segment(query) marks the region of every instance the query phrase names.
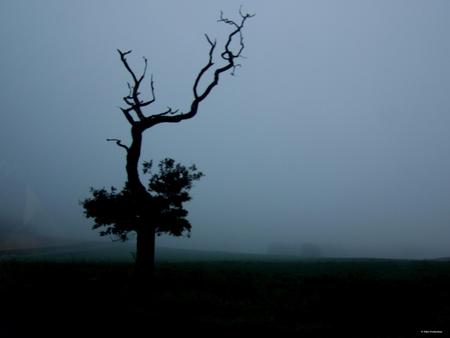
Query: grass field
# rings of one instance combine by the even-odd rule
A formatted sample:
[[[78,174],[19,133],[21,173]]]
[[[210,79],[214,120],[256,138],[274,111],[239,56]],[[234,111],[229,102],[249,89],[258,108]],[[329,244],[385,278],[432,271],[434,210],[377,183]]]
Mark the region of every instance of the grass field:
[[[127,263],[33,260],[3,259],[0,263],[0,295],[2,303],[0,317],[1,337],[81,337],[94,335],[131,337],[139,334],[148,337],[192,334],[214,337],[268,336],[327,337],[343,336],[368,337],[384,337],[447,336],[450,322],[450,262],[385,260],[319,260],[315,261],[281,260],[240,259],[236,256],[228,260],[196,260],[181,262],[158,262],[154,285],[142,291],[134,281],[132,264]]]

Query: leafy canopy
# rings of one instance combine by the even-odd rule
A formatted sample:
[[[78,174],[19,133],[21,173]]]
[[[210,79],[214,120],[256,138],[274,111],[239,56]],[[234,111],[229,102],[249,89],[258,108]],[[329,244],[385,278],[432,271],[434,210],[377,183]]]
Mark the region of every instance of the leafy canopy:
[[[132,195],[126,183],[121,192],[112,186],[109,191],[105,188],[99,189],[90,188],[91,196],[81,202],[86,217],[94,219],[93,229],[106,228],[100,232],[100,236],[112,235],[123,241],[128,239],[127,235],[131,231],[137,231],[141,226],[153,227],[157,234],[166,233],[175,236],[180,236],[185,232],[190,233],[191,225],[187,219],[188,211],[183,207],[183,203],[191,199],[189,192],[194,182],[204,176],[202,172],[198,171],[195,165],[186,167],[167,157],[159,162],[156,173],[152,173],[153,161],[143,162],[143,174],[149,176],[147,188],[148,194],[138,197]]]

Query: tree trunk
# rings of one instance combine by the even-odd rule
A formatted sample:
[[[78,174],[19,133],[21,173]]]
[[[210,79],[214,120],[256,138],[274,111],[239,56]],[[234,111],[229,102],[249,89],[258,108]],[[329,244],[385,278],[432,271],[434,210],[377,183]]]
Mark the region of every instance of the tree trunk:
[[[131,192],[138,211],[143,213],[139,216],[142,217],[143,223],[138,225],[137,231],[137,242],[135,268],[136,266],[136,277],[143,281],[148,281],[152,279],[154,273],[155,255],[155,230],[148,216],[150,214],[149,209],[151,206],[151,198],[145,187],[140,180],[138,168],[141,150],[142,138],[142,134],[143,130],[137,126],[133,126],[132,131],[132,142],[130,147],[127,152],[127,160],[126,167],[128,182],[128,187]]]
[[[155,265],[155,230],[146,223],[141,229],[137,231],[137,239],[135,264],[136,268],[136,275],[140,280],[147,281],[151,280],[153,278]]]
[[[142,139],[142,132],[143,132],[140,128],[133,126],[132,131],[132,142],[127,152],[126,163],[126,169],[129,188],[137,200],[141,200],[142,197],[148,194],[139,177],[139,172],[138,168],[141,151]]]

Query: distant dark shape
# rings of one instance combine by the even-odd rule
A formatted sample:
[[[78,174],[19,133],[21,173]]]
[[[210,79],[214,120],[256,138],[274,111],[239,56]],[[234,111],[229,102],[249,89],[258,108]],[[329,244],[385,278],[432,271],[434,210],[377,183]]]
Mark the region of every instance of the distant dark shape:
[[[153,276],[155,252],[155,234],[164,232],[177,236],[192,228],[186,218],[187,212],[181,204],[190,198],[188,193],[193,181],[197,180],[203,175],[193,167],[186,168],[169,159],[163,160],[159,166],[159,172],[150,177],[149,186],[145,187],[140,178],[138,169],[141,151],[143,133],[148,129],[162,123],[177,123],[195,116],[201,103],[218,84],[221,74],[231,71],[232,76],[239,65],[236,61],[240,58],[244,47],[242,30],[246,21],[254,15],[244,14],[239,10],[240,21],[236,22],[220,15],[219,21],[231,26],[231,30],[220,54],[222,65],[216,66],[214,61],[214,54],[217,44],[216,40],[212,41],[209,36],[205,35],[210,48],[208,62],[198,73],[193,84],[193,99],[188,111],[184,112],[168,107],[166,111],[148,116],[144,115],[142,108],[149,106],[156,101],[153,76],[151,78],[151,99],[141,100],[140,86],[146,74],[148,63],[144,57],[144,72],[139,76],[132,70],[126,58],[132,51],[118,51],[121,61],[132,79],[132,84],[128,83],[129,94],[123,98],[126,107],[121,109],[124,116],[131,126],[132,143],[126,146],[120,139],[108,139],[126,151],[126,164],[127,180],[123,189],[119,192],[114,188],[109,191],[102,189],[91,189],[92,196],[82,202],[86,216],[95,219],[94,229],[106,226],[106,230],[102,231],[101,235],[115,235],[124,241],[128,232],[133,231],[137,233],[136,267],[139,277]],[[200,82],[205,81],[211,72],[213,78],[200,89]],[[151,170],[151,163],[144,163],[144,173]]]
[[[304,243],[301,247],[301,256],[304,258],[318,258],[322,256],[322,252],[321,248],[317,245],[312,243]]]
[[[286,256],[302,258],[310,259],[319,258],[322,256],[322,252],[321,247],[313,243],[272,243],[268,249],[268,253],[272,255]]]

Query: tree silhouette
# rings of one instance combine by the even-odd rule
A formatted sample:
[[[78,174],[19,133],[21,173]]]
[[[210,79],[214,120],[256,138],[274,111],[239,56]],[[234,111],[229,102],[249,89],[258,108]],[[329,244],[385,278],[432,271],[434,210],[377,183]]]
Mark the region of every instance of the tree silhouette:
[[[143,162],[143,173],[150,176],[147,184],[148,204],[137,203],[127,182],[120,192],[113,186],[109,191],[104,188],[100,189],[91,188],[91,197],[86,199],[82,202],[86,217],[95,219],[93,229],[106,228],[100,232],[100,236],[112,235],[123,241],[128,240],[128,233],[133,231],[140,233],[143,224],[151,224],[151,230],[156,234],[167,233],[174,236],[180,236],[185,232],[190,232],[191,224],[187,219],[188,211],[184,209],[183,204],[191,199],[189,192],[194,181],[199,180],[203,175],[194,165],[187,167],[177,163],[172,159],[166,158],[158,164],[158,172],[152,173],[152,162]],[[138,239],[136,261],[141,273],[152,272],[154,259],[154,235],[145,237],[141,235]]]
[[[192,186],[192,182],[199,179],[202,175],[194,166],[187,168],[167,158],[159,163],[159,172],[150,177],[147,189],[141,181],[138,170],[144,131],[162,123],[177,123],[194,117],[197,113],[200,105],[217,85],[222,74],[228,72],[234,75],[235,69],[241,65],[236,62],[241,56],[244,49],[243,29],[246,21],[253,16],[239,10],[240,18],[238,22],[224,17],[221,11],[219,21],[233,27],[227,38],[220,56],[222,64],[217,67],[214,58],[217,42],[205,34],[209,46],[208,61],[196,76],[193,86],[193,99],[188,111],[182,112],[168,107],[164,112],[146,116],[142,110],[156,101],[153,76],[150,81],[151,97],[142,101],[140,87],[147,71],[148,61],[144,56],[144,70],[139,77],[128,64],[127,56],[132,52],[118,50],[122,63],[132,79],[132,84],[128,83],[129,94],[123,98],[126,107],[120,109],[131,126],[131,145],[124,145],[120,139],[106,139],[114,142],[126,151],[126,166],[127,180],[123,189],[119,192],[114,187],[109,191],[102,189],[91,189],[92,196],[82,202],[86,217],[95,219],[94,228],[107,227],[100,235],[115,235],[126,241],[128,232],[133,231],[137,233],[136,270],[141,276],[152,276],[154,268],[155,234],[167,233],[177,236],[181,235],[185,230],[189,231],[191,226],[186,218],[188,212],[182,207],[182,203],[190,199],[188,191]],[[209,73],[213,76],[202,90],[200,84]],[[144,174],[151,171],[151,162],[144,162]]]

